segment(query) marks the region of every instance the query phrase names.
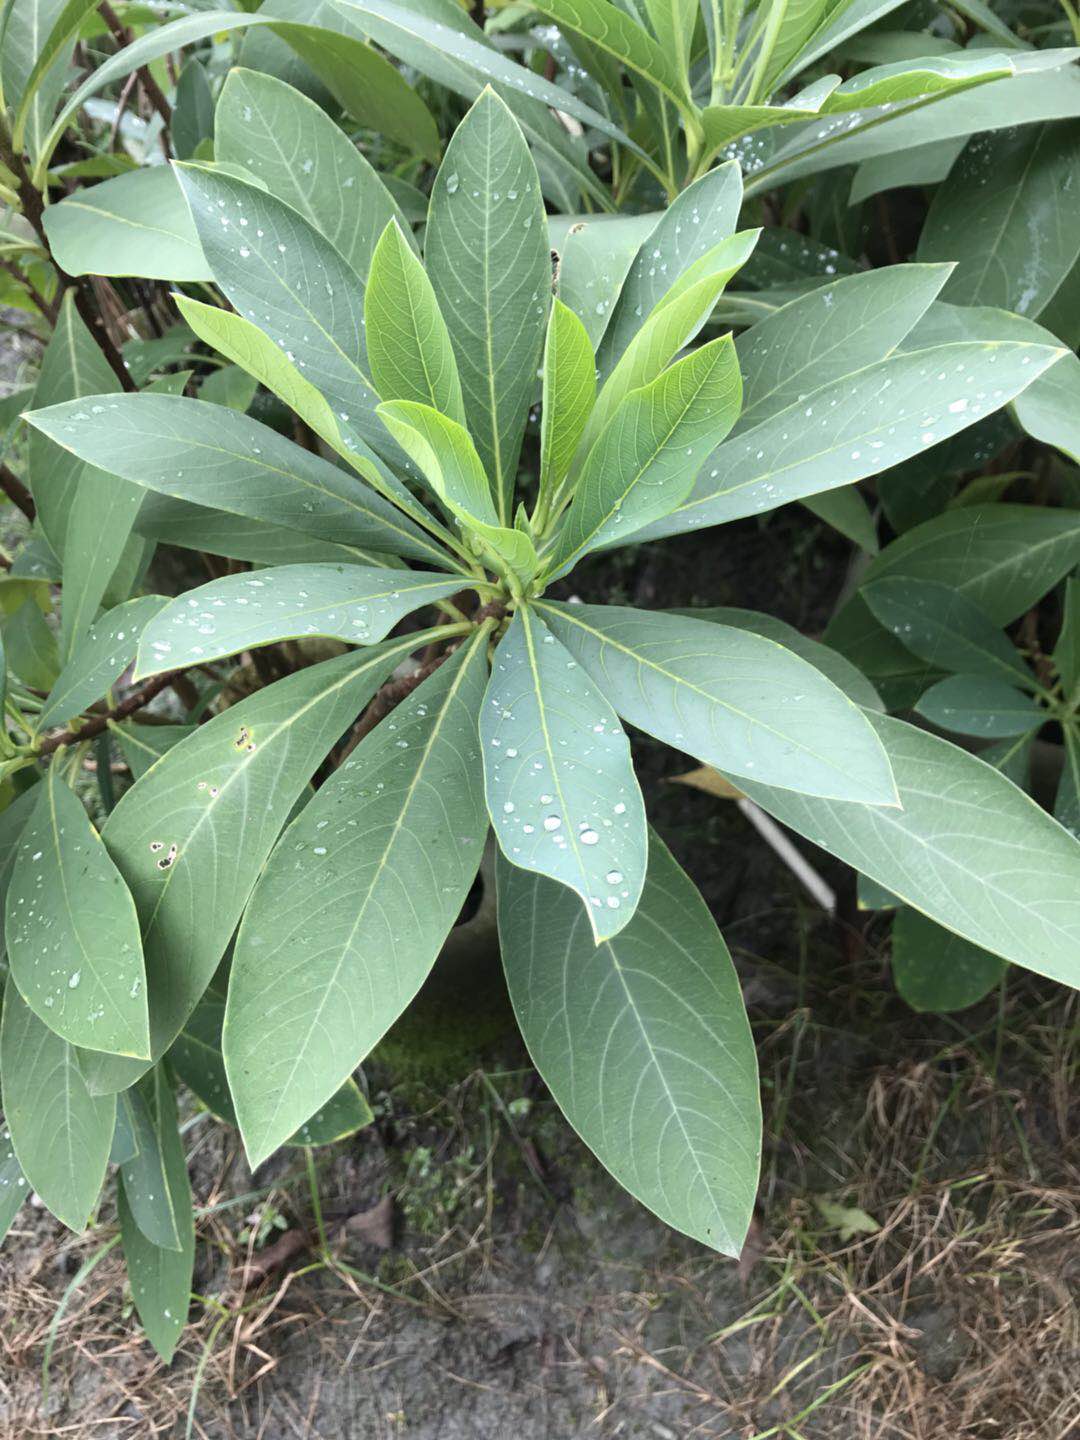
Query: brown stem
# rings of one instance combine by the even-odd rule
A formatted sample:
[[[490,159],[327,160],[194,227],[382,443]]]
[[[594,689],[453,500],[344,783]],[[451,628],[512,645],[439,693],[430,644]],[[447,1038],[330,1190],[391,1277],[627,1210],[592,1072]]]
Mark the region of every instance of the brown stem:
[[[10,469],[6,464],[0,462],[0,488],[25,516],[31,522],[35,519],[36,509],[33,499],[28,489]]]
[[[141,65],[136,73],[147,97],[158,112],[167,127],[172,123],[172,107],[147,67]],[[102,0],[98,7],[99,11],[117,42],[123,48],[131,44],[132,38],[131,34],[123,25],[107,0]]]
[[[0,258],[0,267],[14,278],[27,292],[31,300],[48,322],[55,327],[59,313],[58,307],[55,302],[49,302],[34,284],[30,278],[21,271],[15,263],[6,258]]]
[[[82,742],[104,732],[110,723],[126,719],[145,706],[178,678],[180,672],[170,672],[155,677],[110,710],[87,720],[80,728],[60,731],[46,738],[39,748],[39,754],[46,755],[65,745]]]

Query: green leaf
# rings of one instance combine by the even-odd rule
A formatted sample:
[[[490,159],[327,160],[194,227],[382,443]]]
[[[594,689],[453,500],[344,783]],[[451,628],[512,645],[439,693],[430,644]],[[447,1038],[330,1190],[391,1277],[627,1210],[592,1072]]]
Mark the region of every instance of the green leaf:
[[[978,1002],[999,984],[1005,972],[1006,962],[997,956],[944,929],[915,910],[901,906],[893,923],[891,964],[894,983],[900,996],[916,1011],[942,1013],[963,1009]]]
[[[543,363],[538,516],[545,517],[556,504],[560,488],[568,475],[595,400],[596,390],[595,358],[588,332],[574,311],[556,297],[550,313]]]
[[[121,799],[103,828],[103,839],[133,895],[143,929],[151,1018],[151,1053],[156,1060],[169,1048],[212,977],[268,854],[311,774],[388,674],[421,642],[411,636],[367,650],[357,651],[294,673],[212,718],[167,752]],[[124,1088],[142,1070],[127,1063],[87,1066],[88,1081],[95,1089]]]
[[[753,247],[758,232],[748,230],[721,242],[687,270],[658,303],[629,344],[604,384],[585,431],[583,446],[589,446],[611,418],[626,395],[656,379],[673,358],[694,339],[709,317],[728,280],[744,262]]]
[[[676,55],[671,57],[643,26],[609,0],[537,0],[533,7],[561,27],[581,34],[589,42],[647,81],[683,113],[692,113],[686,74],[679,68]]]
[[[599,347],[629,269],[643,244],[663,217],[654,213],[642,215],[617,215],[548,216],[551,245],[558,255],[556,286],[559,297],[578,317],[586,328],[594,351]]]
[[[325,236],[358,275],[366,280],[377,239],[389,222],[396,218],[408,234],[406,219],[381,178],[361,152],[319,106],[279,79],[237,66],[229,71],[216,109],[215,154],[218,160],[241,165],[266,186],[272,195],[287,203]]]
[[[990,504],[949,510],[903,534],[883,550],[866,569],[862,584],[868,585],[884,577],[897,575],[949,585],[979,605],[997,625],[1009,624],[1038,601],[1080,561],[1080,511],[1010,504]]]
[[[114,473],[149,489],[343,543],[447,563],[444,553],[411,522],[359,480],[245,415],[187,397],[143,394],[92,398],[32,412],[28,423],[80,458],[112,467]]]
[[[26,149],[32,161],[41,153],[43,137],[66,83],[77,30],[83,13],[90,8],[89,0],[20,0],[5,5],[0,13],[0,77],[6,106],[15,112],[19,129],[13,141],[17,150]]]
[[[175,155],[181,159],[191,158],[204,140],[213,140],[215,112],[214,100],[205,69],[198,59],[192,58],[185,63],[178,79],[169,134]]]
[[[90,629],[76,652],[64,667],[38,717],[36,728],[40,731],[74,718],[103,696],[117,681],[134,659],[140,636],[147,623],[167,602],[163,595],[143,595],[106,612]]]
[[[679,509],[647,529],[647,538],[677,533],[767,511],[785,503],[873,475],[953,435],[1006,404],[1066,352],[1026,343],[990,342],[938,346],[928,350],[897,354],[854,374],[832,381],[721,446],[705,464],[695,489]]]
[[[936,668],[992,676],[1011,685],[1031,686],[1034,678],[1013,643],[977,603],[961,591],[933,581],[897,575],[876,579],[862,586],[859,592],[878,621],[914,654]]]
[[[628,741],[609,702],[560,641],[549,632],[532,606],[518,605],[512,624],[495,653],[492,676],[480,721],[487,803],[501,848],[512,864],[556,879],[579,894],[597,942],[620,931],[631,920],[644,884],[647,848],[644,806],[632,765]]]
[[[455,347],[469,429],[491,482],[500,524],[509,523],[513,490],[527,411],[535,391],[551,291],[551,265],[544,210],[535,166],[517,122],[504,103],[491,91],[485,91],[453,134],[433,189],[425,240],[426,268]]]
[[[738,787],[780,821],[854,867],[944,927],[1006,959],[1070,985],[1080,984],[1080,844],[1010,781],[992,767],[946,741],[888,716],[866,715],[888,752],[903,808],[872,807],[797,795],[740,778]]]
[[[348,565],[306,565],[280,566],[222,577],[189,591],[167,604],[145,627],[140,640],[134,678],[138,680],[166,670],[181,669],[276,641],[327,635],[355,645],[369,645],[381,640],[406,615],[460,590],[460,579],[417,571],[391,571]]]
[[[195,727],[191,725],[164,725],[141,724],[131,721],[111,723],[110,728],[131,771],[134,779],[138,779],[168,750],[194,732]]]
[[[424,403],[406,400],[393,400],[380,405],[378,413],[394,437],[414,462],[434,493],[458,519],[495,527],[499,524],[487,475],[471,436],[464,426]]]
[[[923,694],[914,707],[917,713],[944,729],[957,733],[985,738],[997,738],[1028,734],[1042,725],[1047,717],[1032,696],[1023,693],[1000,676],[981,674],[956,674],[936,683]]]
[[[552,574],[565,572],[590,550],[625,543],[636,531],[672,511],[688,493],[705,458],[729,431],[738,413],[741,396],[740,373],[730,334],[698,348],[642,388],[631,391],[616,409],[589,452],[577,483],[575,496],[550,558]]]
[[[71,503],[64,544],[60,652],[61,661],[68,662],[74,655],[104,602],[108,604],[110,596],[124,600],[142,566],[146,548],[143,540],[131,533],[143,499],[142,489],[100,469],[86,465]]]
[[[1080,841],[1080,733],[1075,722],[1064,729],[1064,763],[1054,805],[1054,817],[1074,836]]]
[[[37,786],[32,786],[11,800],[0,813],[0,914],[4,910],[14,864],[18,854],[22,833],[38,801]],[[0,951],[6,950],[6,945],[0,932]]]
[[[238,365],[230,364],[219,367],[208,374],[198,387],[198,397],[210,403],[223,405],[245,413],[249,410],[257,392],[258,382]]]
[[[410,1001],[426,977],[468,894],[480,861],[486,829],[476,728],[483,692],[488,634],[485,627],[371,732],[315,795],[282,838],[256,888],[238,936],[230,979],[223,1045],[230,1086],[250,1163],[257,1165],[325,1104]],[[416,889],[420,875],[425,876],[422,898]]]
[[[117,1100],[116,1118],[110,1151],[109,1164],[124,1165],[138,1154],[138,1146],[132,1129],[129,1111],[123,1102],[123,1095],[131,1092],[122,1092],[121,1098]]]
[[[5,927],[10,971],[26,1002],[51,1029],[74,1046],[143,1059],[150,1054],[145,974],[138,922],[133,901],[79,800],[57,776],[56,762],[36,791],[38,801],[22,833],[6,900]]]
[[[852,485],[844,488],[823,492],[818,495],[805,497],[801,503],[814,515],[870,555],[878,553],[880,549],[874,515],[862,493]]]
[[[148,1339],[161,1358],[169,1363],[188,1318],[194,1257],[194,1227],[191,1190],[181,1136],[178,1128],[175,1102],[161,1067],[156,1068],[152,1093],[148,1085],[145,1095],[154,1094],[153,1122],[160,1143],[171,1208],[176,1218],[180,1243],[179,1251],[152,1245],[136,1223],[123,1176],[118,1187],[117,1203],[123,1248],[135,1307]]]
[[[365,294],[365,328],[372,379],[382,401],[410,401],[431,407],[464,426],[465,418],[462,391],[450,336],[429,278],[394,219],[389,221],[373,253]]]
[[[949,276],[946,265],[892,265],[842,278],[789,302],[738,336],[735,343],[743,378],[743,407],[733,433],[739,434],[794,404],[832,378],[849,375],[886,358],[923,315]]]
[[[213,278],[238,312],[272,335],[288,360],[295,360],[341,420],[350,425],[377,452],[387,439],[373,412],[378,399],[368,376],[363,316],[365,283],[324,236],[296,211],[272,195],[233,176],[186,163],[177,168]]]
[[[211,276],[185,199],[171,165],[145,166],[75,192],[44,209],[44,226],[55,261],[71,275],[135,276],[177,282],[210,280]]]
[[[742,200],[742,181],[738,163],[731,162],[717,167],[682,191],[640,242],[637,254],[629,269],[597,353],[600,377],[607,377],[646,318],[669,289],[694,263],[735,232]]]
[[[47,693],[55,683],[61,668],[55,634],[45,620],[36,597],[31,597],[24,601],[3,627],[3,641],[8,668],[29,687]]]
[[[1053,652],[1053,661],[1066,695],[1080,702],[1080,618],[1080,577],[1073,576],[1066,581],[1062,610],[1062,624],[1057,644]]]
[[[811,664],[777,643],[753,632],[668,613],[638,611],[623,607],[541,603],[538,607],[557,635],[591,675],[624,719],[669,744],[731,774],[767,778],[770,784],[882,806],[896,805],[896,794],[886,755],[862,711]]]
[[[632,921],[615,936],[596,945],[579,906],[562,887],[500,861],[498,871],[499,926],[502,955],[514,1009],[532,1059],[568,1120],[615,1178],[664,1221],[724,1254],[738,1256],[749,1224],[757,1187],[760,1147],[760,1108],[755,1050],[736,975],[726,947],[700,895],[654,832],[650,834],[646,885]]]
[[[21,997],[14,983],[8,983],[4,992],[2,1028],[0,1032],[0,1069],[7,1127],[23,1175],[51,1212],[73,1231],[86,1227],[104,1180],[114,1126],[115,1100],[112,1096],[97,1098],[89,1094],[78,1064],[75,1049],[42,1022]]]
[[[1072,182],[1080,162],[1080,121],[1071,123],[1028,127],[973,139],[950,171],[948,183],[938,188],[921,232],[918,249],[919,259],[956,261],[956,267],[944,290],[945,299],[961,305],[993,305],[1036,318],[1080,257],[1080,196]]]
[[[30,1187],[15,1155],[8,1128],[4,1126],[0,1131],[0,1242],[5,1238],[23,1202],[30,1195]]]
[[[181,1251],[181,1218],[176,1215],[165,1169],[163,1137],[158,1130],[158,1088],[163,1082],[163,1068],[159,1065],[134,1086],[120,1094],[117,1101],[118,1113],[124,1112],[136,1152],[120,1165],[124,1193],[132,1218],[144,1236],[153,1246],[176,1251]]]

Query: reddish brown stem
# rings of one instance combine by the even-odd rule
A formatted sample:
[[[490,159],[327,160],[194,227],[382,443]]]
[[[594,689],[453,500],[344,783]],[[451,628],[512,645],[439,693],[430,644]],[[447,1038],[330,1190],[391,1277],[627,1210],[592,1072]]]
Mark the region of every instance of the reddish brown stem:
[[[111,722],[117,722],[130,717],[178,679],[180,672],[170,672],[155,677],[110,710],[102,714],[91,717],[79,728],[60,731],[46,738],[38,749],[41,755],[50,754],[63,746],[91,739],[104,732]]]

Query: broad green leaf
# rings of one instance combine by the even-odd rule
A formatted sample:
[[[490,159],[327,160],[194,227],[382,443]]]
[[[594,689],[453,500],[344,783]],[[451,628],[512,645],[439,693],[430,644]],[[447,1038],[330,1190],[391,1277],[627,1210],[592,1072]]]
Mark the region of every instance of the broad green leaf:
[[[883,710],[882,701],[867,678],[839,652],[805,636],[793,626],[770,615],[737,608],[721,607],[707,607],[677,612],[686,616],[747,630],[773,640],[812,664],[858,705],[875,710]]]
[[[715,168],[682,191],[640,242],[598,349],[598,367],[602,378],[609,374],[646,317],[650,315],[663,296],[696,261],[734,233],[742,200],[742,181],[738,164],[728,163]]]
[[[894,983],[900,996],[916,1011],[942,1013],[963,1009],[978,1002],[999,984],[1006,969],[1006,961],[936,924],[917,911],[904,906],[900,908],[893,923],[891,964]]]
[[[30,1195],[30,1187],[15,1155],[8,1128],[4,1125],[0,1130],[0,1243],[7,1234],[23,1202]]]
[[[953,435],[1008,403],[1066,351],[1020,342],[988,342],[936,346],[932,349],[899,354],[828,384],[728,441],[706,461],[694,491],[676,511],[647,528],[647,538],[678,533],[766,511],[786,503],[873,475]]]
[[[976,52],[920,57],[871,67],[846,81],[831,92],[821,106],[821,114],[828,115],[870,110],[880,106],[894,109],[904,106],[906,102],[934,100],[1013,75],[1011,58],[1001,52]]]
[[[104,1181],[114,1127],[115,1097],[93,1097],[88,1091],[73,1048],[39,1019],[9,980],[4,992],[2,1027],[0,1031],[0,1067],[6,1122],[18,1162],[27,1181],[52,1213],[73,1231],[85,1228]]]
[[[683,113],[692,112],[685,71],[678,66],[679,54],[671,55],[630,15],[609,0],[536,0],[534,8],[561,27],[582,34],[586,40],[647,81]]]
[[[126,721],[110,724],[110,728],[131,771],[134,779],[138,779],[168,750],[194,732],[194,726],[169,724],[155,725]]]
[[[146,488],[342,543],[446,563],[445,553],[410,521],[360,481],[251,418],[205,402],[176,396],[139,394],[91,398],[33,412],[29,423],[79,458],[112,467],[113,472]]]
[[[325,1104],[408,1004],[429,972],[476,876],[486,830],[476,723],[483,697],[488,633],[484,627],[367,736],[297,817],[275,850],[246,911],[232,960],[223,1048],[230,1086],[250,1163],[257,1165]]]
[[[642,215],[585,215],[574,217],[549,216],[549,233],[552,247],[559,257],[556,275],[556,287],[559,297],[579,318],[587,331],[594,351],[599,347],[627,274],[643,243],[656,227],[662,217],[654,213]]]
[[[347,565],[303,565],[276,567],[222,577],[187,592],[167,604],[146,625],[140,638],[134,678],[139,679],[167,670],[181,669],[276,641],[314,636],[330,636],[354,645],[369,645],[379,641],[408,613],[451,595],[460,588],[460,579],[418,571],[391,571]]]
[[[963,136],[925,143],[893,154],[886,154],[868,160],[859,165],[853,178],[848,203],[854,206],[884,191],[912,186],[931,186],[944,181],[965,145]]]
[[[58,322],[44,353],[32,405],[39,409],[75,399],[119,390],[119,382],[75,308],[75,292],[69,289],[63,297]],[[85,469],[63,446],[32,430],[29,437],[30,484],[37,511],[37,522],[54,552],[63,558],[70,515]]]
[[[120,1165],[124,1193],[132,1218],[144,1236],[153,1246],[180,1252],[182,1222],[173,1209],[172,1196],[165,1171],[163,1137],[158,1130],[158,1087],[164,1082],[163,1067],[157,1066],[134,1086],[119,1095],[117,1101],[118,1113],[124,1112],[135,1148],[135,1154]]]
[[[650,834],[646,884],[634,917],[622,931],[597,945],[573,896],[546,879],[528,874],[499,859],[498,906],[501,950],[513,1006],[532,1059],[569,1122],[620,1183],[665,1222],[729,1256],[739,1255],[755,1201],[760,1151],[760,1105],[755,1051],[734,965],[702,897],[654,832]]]
[[[1062,623],[1057,645],[1053,652],[1053,661],[1066,695],[1080,701],[1080,630],[1080,577],[1072,576],[1066,582],[1062,608]]]
[[[936,582],[954,588],[975,602],[1000,626],[1011,623],[1044,596],[1048,590],[1080,562],[1080,511],[1010,504],[991,504],[947,511],[898,537],[871,562],[863,576],[864,585],[895,575]]]
[[[77,9],[87,10],[88,5],[65,4],[63,0],[13,0],[0,11],[0,75],[5,103],[17,116],[21,133],[15,141],[16,149],[25,149],[33,161],[41,152],[43,139],[66,83],[75,37],[70,21]]]
[[[145,556],[145,541],[131,533],[144,496],[142,489],[96,467],[84,466],[70,507],[64,547],[61,616],[60,657],[65,663],[72,659],[100,609],[111,597],[126,599]]]
[[[5,927],[10,972],[28,1006],[57,1034],[74,1046],[137,1058],[150,1055],[145,971],[137,917],[131,896],[90,821],[81,800],[57,776],[56,762],[36,790],[37,803],[23,830],[6,900]]]
[[[212,276],[174,170],[168,165],[145,166],[78,191],[45,208],[44,224],[54,259],[71,275],[136,276],[177,282],[210,280]]]
[[[801,503],[815,516],[847,538],[868,554],[877,554],[880,549],[874,515],[862,493],[854,485],[803,498]]]
[[[558,298],[554,298],[549,318],[543,365],[538,516],[542,520],[549,514],[568,474],[595,400],[596,391],[595,358],[588,332],[576,314]]]
[[[491,483],[500,524],[508,525],[518,459],[528,407],[534,395],[551,293],[551,266],[544,209],[534,162],[514,116],[493,92],[485,91],[453,134],[434,185],[425,238],[426,268],[454,342],[469,429]]]
[[[198,397],[208,402],[227,406],[242,412],[248,412],[258,390],[258,382],[238,365],[228,364],[211,371],[198,386]]]
[[[26,684],[33,689],[48,693],[56,682],[61,668],[55,634],[46,622],[36,597],[31,597],[23,602],[6,623],[3,630],[4,649],[8,668]]]
[[[585,431],[582,444],[585,448],[594,441],[628,393],[655,380],[676,355],[693,340],[708,319],[729,278],[741,265],[752,249],[758,232],[748,231],[722,242],[688,270],[660,301],[633,338],[603,385]]]
[[[134,1158],[138,1152],[138,1145],[133,1131],[128,1107],[124,1106],[122,1096],[117,1102],[116,1116],[109,1160],[109,1164],[122,1165]]]
[[[1054,815],[1058,822],[1080,841],[1080,731],[1075,722],[1064,729],[1064,763],[1055,800]]]
[[[0,813],[0,914],[4,911],[13,868],[18,854],[22,833],[38,801],[37,786],[32,786],[11,800]],[[6,941],[0,947],[0,954],[6,949]],[[0,943],[4,938],[0,933]]]
[[[467,523],[478,521],[487,526],[498,526],[499,518],[495,509],[488,477],[471,436],[464,426],[426,403],[401,399],[380,404],[378,413],[390,432],[414,462],[433,492],[454,515]]]
[[[408,235],[408,227],[400,208],[364,155],[318,105],[275,77],[235,67],[228,74],[215,111],[215,158],[241,165],[324,235],[358,275],[366,279],[377,239],[390,220],[397,218]]]
[[[944,927],[1006,959],[1072,986],[1080,981],[1080,844],[1000,772],[946,741],[887,716],[866,715],[888,752],[903,808],[873,807],[801,796],[740,778],[738,787],[780,821],[853,866]]]
[[[887,807],[896,805],[896,792],[885,753],[861,709],[810,663],[774,641],[750,631],[661,612],[648,612],[613,606],[540,603],[538,610],[625,720],[705,763],[739,776],[767,777],[770,784]]]
[[[983,609],[965,593],[937,582],[897,575],[876,579],[860,588],[860,593],[877,620],[910,651],[936,668],[992,676],[1011,685],[1031,686],[1033,676],[1013,644]]]
[[[645,6],[653,31],[657,38],[662,53],[673,60],[674,73],[682,77],[688,74],[695,28],[698,15],[698,6],[691,0],[645,0]]]
[[[1017,130],[974,138],[949,173],[948,183],[939,187],[919,237],[918,258],[958,262],[944,290],[945,299],[961,305],[992,305],[1036,318],[1080,257],[1080,194],[1072,183],[1080,163],[1080,122],[1023,127]]]
[[[985,738],[997,738],[1024,735],[1041,726],[1047,717],[1032,696],[1023,693],[1000,675],[972,674],[956,674],[937,682],[922,695],[914,707],[916,712],[943,729],[956,733]]]
[[[236,1127],[237,1121],[228,1085],[221,1045],[226,1004],[225,999],[208,991],[193,1012],[168,1054],[170,1065],[201,1103],[218,1119]],[[306,1121],[286,1143],[290,1147],[325,1145],[340,1140],[373,1122],[372,1112],[356,1081],[350,1077],[330,1099]]]
[[[194,1227],[191,1190],[182,1140],[178,1128],[175,1102],[160,1066],[155,1075],[153,1120],[161,1147],[171,1209],[176,1218],[181,1248],[168,1249],[151,1244],[136,1223],[123,1176],[118,1187],[117,1203],[123,1247],[134,1303],[148,1340],[167,1364],[171,1359],[188,1318],[194,1257]]]
[[[365,293],[365,329],[370,367],[375,389],[383,401],[412,401],[432,408],[464,426],[465,412],[453,345],[430,280],[395,220],[389,221],[374,250]]]
[[[295,361],[342,421],[355,429],[366,443],[378,451],[387,439],[374,414],[377,398],[368,375],[363,320],[364,282],[332,244],[298,212],[272,195],[236,177],[189,164],[176,167],[214,280],[239,313],[272,336],[289,361]]]
[[[512,623],[496,651],[480,723],[487,804],[501,849],[513,865],[553,878],[580,895],[595,941],[617,934],[630,920],[640,897],[646,869],[647,842],[644,806],[631,761],[629,744],[613,708],[586,671],[546,627],[532,606],[519,605]]]
[[[170,128],[170,136],[174,152],[179,159],[190,159],[204,141],[212,141],[214,134],[214,101],[205,66],[193,57],[185,63],[178,78]]]
[[[262,329],[235,313],[178,295],[173,299],[197,336],[239,365],[286,404],[334,451],[347,460],[373,488],[437,534],[442,530],[401,481],[387,469],[352,428],[334,414],[323,395],[301,374],[300,370]],[[429,548],[429,557],[438,551]]]
[[[205,989],[224,952],[266,858],[310,776],[380,684],[422,639],[410,636],[368,650],[356,651],[292,674],[212,718],[171,749],[124,794],[103,828],[103,839],[133,895],[142,925],[150,1004],[152,1056],[157,1059],[167,1050]],[[97,1090],[124,1088],[147,1067],[97,1061],[87,1068],[88,1082]]]
[[[587,455],[564,526],[558,535],[550,565],[554,574],[570,569],[588,550],[625,543],[638,530],[671,511],[687,495],[704,460],[727,433],[737,417],[741,395],[740,373],[731,336],[725,336],[693,351],[642,388],[631,391],[617,407]]]
[[[225,1059],[222,1055],[222,1028],[225,1023],[225,998],[208,990],[196,1006],[168,1052],[168,1063],[210,1114],[229,1125],[236,1125],[236,1115],[225,1072]],[[328,1145],[362,1129],[373,1121],[372,1110],[355,1080],[350,1078],[285,1143],[292,1146],[311,1145]]]
[[[785,304],[768,317],[739,335],[735,343],[743,378],[743,405],[734,433],[739,434],[809,395],[834,377],[850,375],[885,358],[902,341],[935,298],[950,273],[946,265],[894,265],[842,278]]]

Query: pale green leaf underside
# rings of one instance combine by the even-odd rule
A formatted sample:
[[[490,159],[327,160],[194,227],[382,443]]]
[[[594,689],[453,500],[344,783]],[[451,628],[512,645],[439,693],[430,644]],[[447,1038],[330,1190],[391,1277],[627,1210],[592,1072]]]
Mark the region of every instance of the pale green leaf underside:
[[[147,624],[167,603],[162,596],[144,596],[126,602],[107,612],[92,626],[75,653],[62,671],[37,719],[37,728],[41,730],[79,715],[92,703],[102,698],[110,687],[118,680],[135,655],[140,635]]]

